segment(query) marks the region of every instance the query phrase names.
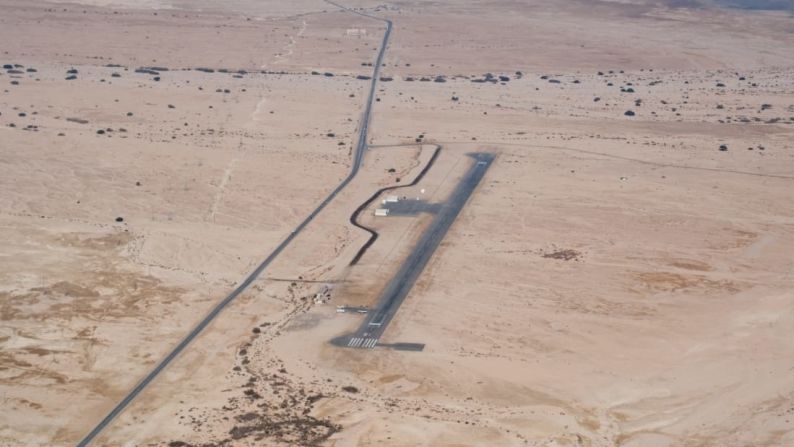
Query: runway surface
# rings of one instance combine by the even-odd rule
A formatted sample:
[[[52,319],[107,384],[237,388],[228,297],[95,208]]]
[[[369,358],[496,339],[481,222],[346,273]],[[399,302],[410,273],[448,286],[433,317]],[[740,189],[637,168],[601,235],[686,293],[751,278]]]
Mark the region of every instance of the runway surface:
[[[333,344],[342,347],[370,349],[379,345],[379,340],[413,286],[458,215],[492,163],[494,155],[490,153],[471,153],[472,164],[447,200],[438,207],[436,216],[417,242],[415,248],[408,256],[383,291],[375,307],[371,310],[356,332],[332,340]],[[399,343],[391,345],[381,345],[396,349],[421,350],[423,345],[415,343]]]

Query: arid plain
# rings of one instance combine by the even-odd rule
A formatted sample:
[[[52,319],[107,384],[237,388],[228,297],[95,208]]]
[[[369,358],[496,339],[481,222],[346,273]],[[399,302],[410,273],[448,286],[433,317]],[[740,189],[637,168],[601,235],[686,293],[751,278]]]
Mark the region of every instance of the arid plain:
[[[199,446],[221,445],[438,446],[479,445],[582,446],[794,446],[794,205],[794,25],[790,11],[725,9],[704,1],[459,1],[344,2],[395,23],[376,92],[367,150],[360,173],[245,292],[222,313],[95,441],[94,445]],[[220,301],[232,291],[350,172],[370,75],[385,24],[322,1],[111,0],[60,2],[0,0],[0,286],[0,445],[75,445]],[[355,328],[362,317],[335,312],[336,305],[371,305],[433,216],[363,217],[381,236],[356,266],[347,265],[368,237],[349,223],[350,214],[379,188],[410,182],[429,161],[437,145],[440,155],[420,183],[400,193],[442,203],[470,162],[469,151],[493,152],[497,157],[389,327],[382,341],[424,343],[423,352],[337,348],[328,341]],[[313,298],[322,288],[330,288],[330,301],[317,305]]]

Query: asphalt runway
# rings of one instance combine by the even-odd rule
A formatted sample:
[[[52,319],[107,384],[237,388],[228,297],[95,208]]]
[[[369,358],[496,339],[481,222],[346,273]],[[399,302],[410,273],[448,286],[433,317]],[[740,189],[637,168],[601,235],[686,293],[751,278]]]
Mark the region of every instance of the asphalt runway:
[[[333,344],[344,347],[370,349],[379,345],[379,340],[441,242],[471,195],[478,185],[493,161],[494,153],[471,153],[472,164],[446,201],[439,205],[436,216],[417,242],[415,248],[408,256],[383,291],[376,305],[369,313],[355,333],[343,336],[332,340]],[[395,343],[397,344],[381,346],[399,349],[404,345],[409,350],[421,350],[423,345],[415,343]]]

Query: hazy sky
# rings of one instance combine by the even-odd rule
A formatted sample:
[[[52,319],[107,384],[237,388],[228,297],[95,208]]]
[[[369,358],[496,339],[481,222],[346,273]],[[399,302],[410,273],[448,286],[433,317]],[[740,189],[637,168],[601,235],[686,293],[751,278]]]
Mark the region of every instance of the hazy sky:
[[[732,7],[736,7],[748,9],[784,10],[794,11],[794,0],[714,0],[716,3]]]

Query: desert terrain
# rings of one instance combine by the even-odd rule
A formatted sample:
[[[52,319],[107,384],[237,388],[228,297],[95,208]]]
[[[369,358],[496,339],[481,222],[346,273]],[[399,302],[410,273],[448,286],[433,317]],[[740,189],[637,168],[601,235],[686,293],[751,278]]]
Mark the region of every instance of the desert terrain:
[[[76,446],[223,300],[285,240],[290,243],[93,439],[91,445],[168,447],[281,445],[334,446],[794,446],[794,198],[794,21],[787,2],[613,0],[344,2],[300,1],[130,0],[0,1],[0,315],[0,446]],[[338,347],[330,341],[357,328],[363,316],[335,311],[339,305],[371,307],[433,219],[433,212],[375,217],[384,192],[362,212],[360,222],[380,235],[354,265],[350,265],[370,235],[351,223],[351,214],[378,190],[398,186],[403,199],[443,204],[472,163],[471,152],[491,152],[495,159],[373,350]],[[375,17],[394,23],[377,82],[361,169],[298,235],[296,229],[356,168],[355,156],[374,66],[387,26]],[[424,344],[420,353],[387,348],[394,343]]]

